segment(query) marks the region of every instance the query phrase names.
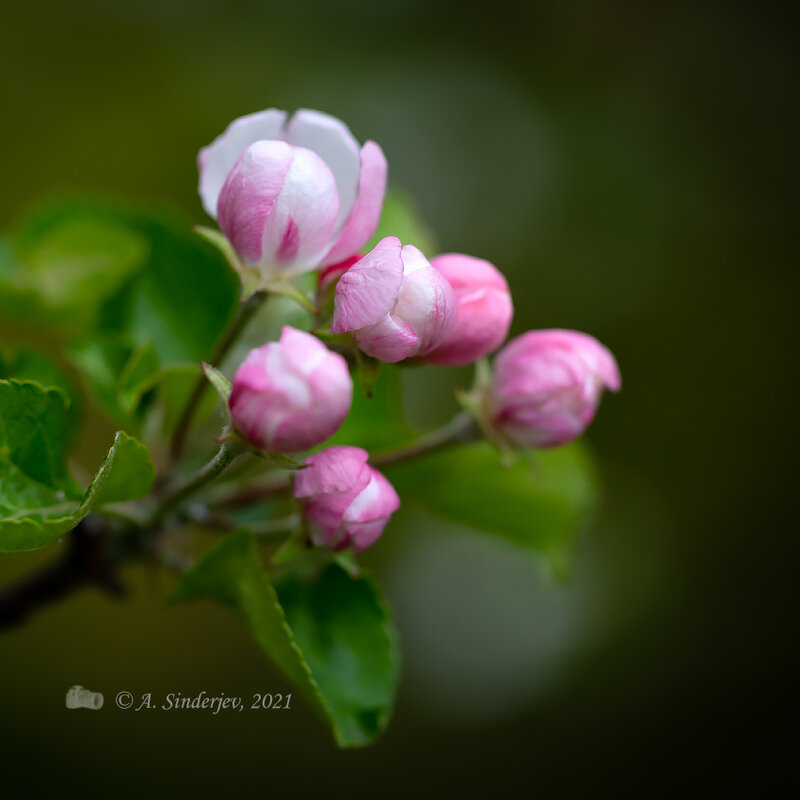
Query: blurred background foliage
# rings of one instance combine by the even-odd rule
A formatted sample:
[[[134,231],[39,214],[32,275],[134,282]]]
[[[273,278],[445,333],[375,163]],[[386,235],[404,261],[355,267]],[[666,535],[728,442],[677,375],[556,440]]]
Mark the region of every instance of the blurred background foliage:
[[[338,786],[356,796],[528,787],[549,796],[627,787],[639,793],[698,774],[719,788],[755,765],[764,783],[778,776],[786,754],[778,727],[795,673],[793,620],[795,405],[785,379],[797,357],[792,340],[796,291],[793,199],[798,179],[795,53],[779,7],[763,5],[553,2],[475,7],[434,3],[296,0],[292,3],[167,0],[32,1],[0,11],[0,151],[4,153],[0,230],[8,230],[44,195],[63,189],[90,190],[130,201],[170,203],[192,223],[207,223],[196,195],[195,154],[236,116],[268,106],[321,108],[346,120],[358,138],[380,141],[390,161],[390,182],[413,198],[440,251],[465,251],[492,260],[508,275],[516,302],[515,334],[532,327],[574,327],[595,334],[617,354],[623,374],[623,393],[607,398],[589,435],[603,483],[603,505],[578,550],[573,578],[564,586],[554,584],[502,542],[487,539],[408,504],[368,559],[386,581],[404,642],[403,682],[394,724],[376,747],[340,754],[308,710],[217,717],[117,711],[111,704],[116,691],[251,694],[283,686],[241,630],[210,605],[163,610],[166,579],[145,569],[130,571],[131,598],[120,606],[88,591],[1,638],[3,763],[24,782],[165,795],[169,786],[201,794],[240,786],[313,791]],[[408,372],[403,403],[420,426],[447,418],[461,373],[426,368]],[[77,460],[93,469],[110,441],[112,424],[85,412]],[[38,321],[1,314],[3,348],[24,339],[52,352],[53,341]],[[106,694],[101,713],[65,713],[62,696],[74,682]],[[3,557],[0,575],[7,582],[53,554],[46,552]],[[128,239],[109,278],[122,280],[138,244]],[[53,292],[75,291],[68,281],[52,283]],[[8,263],[0,240],[0,271]]]

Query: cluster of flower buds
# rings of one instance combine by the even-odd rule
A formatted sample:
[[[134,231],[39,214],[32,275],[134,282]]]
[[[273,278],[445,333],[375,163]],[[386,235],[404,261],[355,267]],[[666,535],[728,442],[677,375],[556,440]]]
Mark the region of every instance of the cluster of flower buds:
[[[320,269],[319,286],[327,291],[335,286],[330,333],[351,335],[353,345],[382,362],[412,361],[448,366],[468,365],[493,353],[507,339],[514,308],[507,281],[491,262],[454,252],[429,259],[415,246],[390,235],[364,255],[361,251],[377,229],[386,190],[387,164],[381,148],[370,140],[361,147],[343,122],[319,112],[302,109],[289,118],[286,112],[272,109],[240,118],[199,154],[200,193],[205,209],[218,223],[237,255],[243,281],[253,289],[281,288],[297,275]],[[508,343],[495,360],[494,370],[474,407],[484,430],[507,443],[543,448],[563,444],[579,436],[593,419],[604,390],[620,390],[620,374],[612,353],[591,336],[573,331],[544,330],[527,332]],[[353,386],[346,360],[311,334],[285,327],[279,340],[252,350],[234,376],[230,404],[231,420],[238,433],[259,449],[275,453],[297,453],[319,446],[335,433],[350,411]],[[400,499],[384,476],[368,464],[368,454],[357,447],[331,447],[308,457],[295,479],[295,496],[302,500],[312,540],[321,547],[365,549],[378,538]]]

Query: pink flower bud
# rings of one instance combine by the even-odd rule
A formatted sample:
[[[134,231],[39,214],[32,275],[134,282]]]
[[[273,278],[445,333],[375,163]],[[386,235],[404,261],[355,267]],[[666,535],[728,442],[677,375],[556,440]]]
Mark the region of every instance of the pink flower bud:
[[[441,273],[454,289],[458,304],[455,324],[443,342],[423,359],[428,362],[448,366],[469,364],[489,354],[499,347],[507,337],[513,314],[513,306],[507,282],[503,275],[488,261],[461,254],[443,254],[431,260],[431,265]]]
[[[350,408],[352,400],[352,381],[345,358],[327,349],[314,335],[285,326],[278,342],[271,342],[251,351],[234,376],[230,401],[230,411],[235,428],[256,447],[271,452],[295,452],[305,450],[324,442],[340,427]]]
[[[342,261],[356,253],[374,233],[381,214],[386,185],[386,161],[380,146],[369,141],[361,148],[345,124],[335,118],[317,111],[299,110],[288,120],[285,111],[271,109],[236,119],[213,143],[199,151],[198,162],[200,174],[199,190],[206,212],[216,219],[247,269],[257,274],[262,286],[279,277],[289,277]]]
[[[305,499],[304,506],[312,537],[316,545],[339,550],[351,546],[357,551],[362,551],[374,543],[380,536],[392,513],[399,508],[400,500],[394,488],[380,472],[367,464],[368,453],[360,448],[348,446],[333,446],[308,457],[295,478],[294,497]]]
[[[556,446],[570,441],[582,434],[595,415],[603,390],[619,391],[621,384],[620,373],[615,359],[609,350],[588,334],[567,330],[539,330],[526,333],[512,340],[497,356],[487,396],[490,415],[494,426],[512,440],[523,445],[542,448]]]
[[[447,336],[455,320],[457,309],[455,293],[450,285],[417,248],[410,245],[403,246],[397,237],[390,236],[381,240],[374,249],[344,273],[336,287],[331,333],[352,331],[355,342],[366,353],[385,362],[396,362],[412,356],[423,356],[435,349]]]

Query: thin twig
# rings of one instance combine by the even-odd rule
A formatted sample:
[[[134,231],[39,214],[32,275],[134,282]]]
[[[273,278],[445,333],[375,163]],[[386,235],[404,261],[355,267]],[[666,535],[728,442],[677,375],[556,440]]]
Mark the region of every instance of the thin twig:
[[[377,454],[370,459],[370,464],[377,467],[386,466],[402,461],[409,460],[452,445],[476,440],[482,435],[478,426],[471,414],[462,411],[441,428],[422,436],[407,446]],[[270,496],[288,491],[291,486],[291,476],[281,472],[277,475],[271,475],[266,478],[239,488],[235,491],[212,502],[211,506],[216,509],[234,509],[244,507],[265,499]]]
[[[243,331],[250,320],[263,303],[267,295],[262,291],[254,294],[240,306],[237,316],[211,356],[210,363],[214,366],[218,366]],[[176,425],[170,447],[170,456],[172,463],[179,461],[182,455],[186,439],[197,409],[208,384],[205,376],[201,375],[196,382]]]
[[[299,514],[291,514],[283,518],[267,520],[259,522],[244,522],[224,514],[215,513],[201,504],[192,504],[185,511],[185,516],[189,520],[203,526],[225,532],[229,532],[244,528],[265,541],[284,539],[296,529],[300,522]]]
[[[220,447],[216,455],[196,473],[181,484],[164,494],[150,518],[148,526],[151,530],[158,529],[165,518],[171,511],[221,474],[239,453],[239,448],[235,443],[225,442]]]
[[[236,491],[213,502],[212,507],[220,509],[234,509],[244,507],[260,501],[270,496],[283,493],[289,489],[291,484],[290,475],[284,472],[270,475],[263,479],[240,488]]]
[[[107,519],[92,515],[81,522],[70,534],[67,546],[58,558],[40,570],[0,592],[0,629],[23,623],[34,611],[89,585],[96,585],[112,595],[121,596],[124,591],[115,574],[116,567],[127,560],[145,557],[153,552],[154,539],[143,535],[142,528],[133,524],[116,532],[113,536]],[[470,414],[462,412],[441,428],[420,438],[408,446],[377,455],[370,462],[376,466],[385,466],[412,459],[461,442],[472,441],[480,437],[480,430]],[[159,533],[167,516],[226,469],[239,450],[232,442],[224,443],[214,458],[193,476],[164,494],[145,527],[152,534]],[[291,484],[290,474],[279,473],[221,499],[215,504],[214,509],[232,509],[259,501],[267,496],[287,491]],[[297,518],[293,516],[246,526],[267,540],[282,538],[296,526]],[[226,515],[207,511],[215,527],[231,528],[237,523]],[[161,562],[167,561],[171,567],[183,570],[189,563],[162,553]]]
[[[0,594],[0,629],[11,628],[24,622],[34,612],[62,598],[87,586],[93,585],[115,597],[123,596],[125,592],[115,573],[115,564],[109,552],[104,530],[98,527],[96,518],[90,517],[81,522],[70,534],[66,546],[59,556],[39,570],[6,588]]]
[[[422,436],[407,446],[378,454],[369,460],[372,465],[378,467],[390,465],[398,462],[412,459],[458,443],[473,441],[482,435],[472,415],[465,411],[458,414],[443,427]]]

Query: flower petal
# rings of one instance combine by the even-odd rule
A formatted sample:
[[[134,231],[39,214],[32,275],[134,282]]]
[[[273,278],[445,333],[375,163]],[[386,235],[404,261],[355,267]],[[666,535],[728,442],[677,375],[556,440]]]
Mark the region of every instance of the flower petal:
[[[219,193],[218,210],[220,228],[240,255],[255,264],[261,260],[263,251],[263,239],[267,218],[284,186],[294,157],[295,151],[284,141],[257,141],[247,148],[236,161]]]
[[[387,162],[382,149],[375,142],[367,141],[361,149],[361,162],[358,195],[349,218],[341,234],[325,258],[324,265],[334,264],[357,252],[376,231],[381,215],[385,196],[387,179]]]
[[[347,522],[367,522],[378,519],[384,519],[399,508],[400,500],[394,488],[382,473],[372,467],[368,467],[370,474],[369,482],[352,502],[345,512],[343,520]]]
[[[411,326],[400,318],[387,313],[383,319],[376,324],[362,328],[354,332],[353,337],[355,342],[365,353],[387,363],[396,363],[415,353],[419,344],[419,339]]]
[[[371,478],[369,483],[354,499],[345,511],[342,518],[342,526],[349,536],[351,545],[359,552],[370,546],[379,538],[385,527],[391,514],[399,508],[400,500],[393,486],[380,472],[370,467]]]
[[[390,236],[383,239],[363,258],[355,264],[339,279],[335,293],[335,302],[331,333],[340,333],[376,324],[391,310],[403,281],[403,263],[401,257],[401,243],[397,237]]]
[[[237,428],[252,442],[262,449],[269,450],[279,449],[275,444],[275,431],[286,420],[309,406],[312,398],[307,382],[287,366],[282,350],[278,343],[272,342],[250,352],[235,376],[230,402],[231,411]]]
[[[435,256],[430,262],[448,281],[454,289],[469,288],[480,286],[485,287],[491,287],[507,293],[509,292],[508,284],[504,276],[491,262],[468,255],[457,253],[448,253]]]
[[[309,149],[318,154],[329,167],[333,174],[339,199],[339,207],[335,226],[333,230],[335,235],[343,229],[356,201],[360,167],[360,156],[358,142],[345,124],[333,116],[315,110],[299,109],[292,117],[286,130],[285,138],[290,144]]]
[[[368,453],[361,448],[350,446],[333,446],[308,457],[305,462],[305,466],[300,469],[295,478],[294,497],[308,497],[319,493],[344,492],[356,486],[364,487],[369,481],[370,476],[366,469]]]
[[[320,156],[310,150],[294,146],[294,156],[281,191],[274,203],[266,220],[263,238],[263,257],[260,266],[266,278],[276,273],[297,274],[315,269],[328,246],[338,213],[339,205],[336,187],[332,172]]]
[[[509,294],[493,288],[482,288],[458,297],[459,305],[455,324],[447,336],[437,348],[427,356],[426,362],[447,366],[456,366],[470,364],[496,350],[506,339],[513,314],[512,302]]]
[[[282,328],[280,340],[282,351],[287,363],[298,373],[307,376],[314,372],[317,368],[328,356],[337,355],[331,351],[315,336],[305,331],[299,330],[291,326],[286,325]]]
[[[443,276],[423,259],[424,265],[413,251],[420,252],[414,248],[411,254],[414,258],[406,258],[406,246],[403,250],[403,258],[406,269],[405,275],[394,312],[411,326],[419,341],[419,347],[415,355],[424,355],[439,345],[447,336],[455,321],[458,305],[453,289]],[[412,270],[407,270],[410,262]]]
[[[241,154],[248,146],[260,140],[282,139],[282,132],[287,116],[286,112],[276,109],[268,109],[263,111],[244,116],[235,120],[209,145],[201,149],[198,155],[199,181],[199,191],[204,209],[212,218],[216,219],[218,196],[230,171]]]

